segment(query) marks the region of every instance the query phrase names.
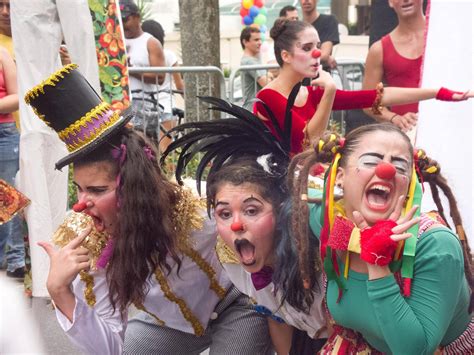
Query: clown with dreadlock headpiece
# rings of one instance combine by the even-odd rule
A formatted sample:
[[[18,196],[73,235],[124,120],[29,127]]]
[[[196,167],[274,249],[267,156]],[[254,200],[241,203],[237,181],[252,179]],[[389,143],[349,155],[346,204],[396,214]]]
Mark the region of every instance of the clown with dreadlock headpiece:
[[[444,354],[472,354],[474,345],[472,257],[454,196],[437,163],[427,157],[423,150],[414,151],[407,136],[397,128],[388,124],[365,125],[351,132],[343,140],[334,134],[325,134],[313,149],[294,156],[288,175],[293,177],[297,166],[298,174],[291,186],[293,190],[292,233],[298,247],[300,270],[305,285],[311,285],[315,278],[310,259],[316,251],[311,246],[314,235],[319,237],[321,259],[327,280],[325,289],[327,309],[335,323],[334,332],[322,350],[322,354],[358,354],[362,352],[404,354],[433,354],[439,347]],[[317,162],[330,162],[321,203],[311,203],[312,192],[308,193],[307,182],[308,171]],[[431,216],[419,213],[417,209],[421,202],[423,181],[428,183],[439,212]],[[455,226],[455,232],[448,228],[438,189],[442,190],[449,202],[450,213]],[[334,196],[335,185],[343,189],[343,198],[338,200]]]
[[[208,210],[215,217],[221,239],[217,247],[220,260],[234,284],[255,301],[255,309],[268,317],[270,333],[277,353],[288,354],[292,345],[293,327],[300,330],[297,344],[304,338],[313,354],[322,345],[327,334],[323,303],[321,273],[315,270],[309,292],[304,288],[299,273],[296,248],[288,234],[290,227],[279,222],[279,216],[282,211],[287,212],[292,208],[286,201],[289,196],[288,186],[286,182],[291,146],[291,110],[299,85],[290,93],[285,123],[275,136],[260,119],[245,109],[216,98],[200,98],[211,105],[211,109],[227,113],[232,117],[205,122],[187,123],[172,129],[172,133],[186,133],[177,138],[164,153],[162,161],[174,150],[180,151],[175,176],[179,182],[186,167],[196,154],[202,153],[196,172],[196,181],[199,192],[204,169],[210,164],[206,187]],[[309,256],[308,264],[316,266],[316,253]],[[314,237],[309,244],[317,251],[317,241]],[[276,122],[272,112],[268,109],[269,118]],[[291,353],[302,353],[295,349],[295,341]]]

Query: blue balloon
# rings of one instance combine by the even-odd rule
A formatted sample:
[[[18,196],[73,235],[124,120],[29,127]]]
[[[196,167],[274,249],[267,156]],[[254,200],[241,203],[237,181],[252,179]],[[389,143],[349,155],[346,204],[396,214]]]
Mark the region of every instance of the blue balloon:
[[[246,15],[243,20],[244,24],[247,25],[251,25],[253,22],[253,18],[251,16],[247,15]]]
[[[257,16],[260,12],[260,10],[257,6],[253,5],[255,6],[250,7],[249,11],[249,15],[253,18]]]
[[[264,33],[265,32],[267,31],[267,26],[265,25],[260,25],[260,32]]]

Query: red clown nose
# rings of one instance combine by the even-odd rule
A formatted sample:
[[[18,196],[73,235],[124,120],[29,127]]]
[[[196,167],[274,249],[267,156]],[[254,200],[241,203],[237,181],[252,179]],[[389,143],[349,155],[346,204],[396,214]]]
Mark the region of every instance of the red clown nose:
[[[73,205],[73,211],[76,212],[80,212],[84,211],[87,207],[87,206],[86,202],[79,202]]]
[[[396,174],[396,170],[394,166],[392,164],[388,163],[379,163],[376,168],[375,170],[375,174],[380,178],[386,180],[392,179],[395,175]]]
[[[240,222],[233,222],[230,227],[233,232],[243,231],[243,224]]]
[[[321,55],[321,51],[319,49],[315,49],[311,52],[311,56],[316,59],[320,57]]]

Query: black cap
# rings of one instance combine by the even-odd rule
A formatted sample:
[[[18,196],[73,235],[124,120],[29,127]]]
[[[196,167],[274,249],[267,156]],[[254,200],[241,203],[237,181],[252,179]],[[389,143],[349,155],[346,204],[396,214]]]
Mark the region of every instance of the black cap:
[[[120,7],[121,17],[124,18],[134,14],[139,14],[139,9],[138,7],[133,1],[129,0],[120,0]]]

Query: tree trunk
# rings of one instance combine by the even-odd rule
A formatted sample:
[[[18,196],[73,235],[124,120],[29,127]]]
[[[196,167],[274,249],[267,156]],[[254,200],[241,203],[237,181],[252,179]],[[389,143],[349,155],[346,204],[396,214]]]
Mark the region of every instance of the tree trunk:
[[[337,19],[339,23],[343,24],[348,27],[348,14],[349,0],[332,0],[331,3],[331,13],[336,16]]]
[[[179,0],[180,24],[183,66],[207,66],[212,65],[220,68],[220,43],[219,20],[219,0]],[[199,102],[196,97],[197,95],[206,96],[220,96],[220,88],[218,78],[216,74],[187,74],[184,76],[186,96],[185,97],[185,118],[187,122],[206,120],[210,118],[207,106]]]

